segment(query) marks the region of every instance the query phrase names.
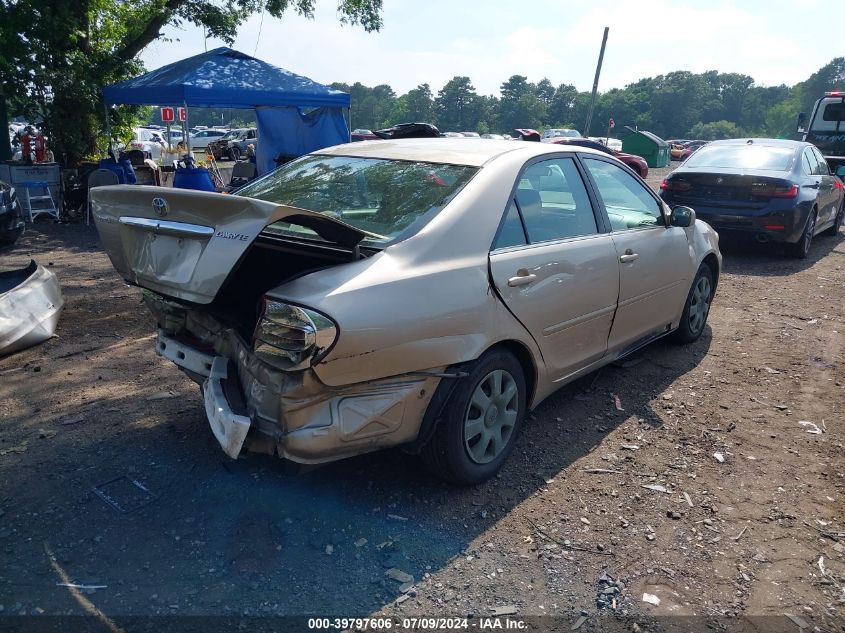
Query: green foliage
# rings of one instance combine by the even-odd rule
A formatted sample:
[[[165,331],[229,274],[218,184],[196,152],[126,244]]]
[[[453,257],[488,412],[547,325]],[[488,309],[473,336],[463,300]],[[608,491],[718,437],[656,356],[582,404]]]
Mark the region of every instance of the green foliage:
[[[688,136],[691,138],[705,140],[716,140],[734,138],[738,138],[746,135],[743,130],[731,121],[721,120],[708,123],[696,123],[689,131]]]
[[[208,35],[232,43],[239,25],[251,15],[262,10],[280,19],[288,10],[312,18],[316,0],[117,0],[0,0],[0,78],[12,112],[42,123],[57,157],[65,165],[75,165],[83,156],[102,154],[108,141],[102,135],[106,116],[101,97],[102,87],[138,75],[143,69],[136,56],[150,43],[160,37],[161,29],[167,25],[203,27]],[[360,25],[368,32],[381,29],[382,0],[338,0],[338,15],[341,22]],[[123,137],[146,114],[140,108],[124,107],[113,110],[111,124],[117,138]]]

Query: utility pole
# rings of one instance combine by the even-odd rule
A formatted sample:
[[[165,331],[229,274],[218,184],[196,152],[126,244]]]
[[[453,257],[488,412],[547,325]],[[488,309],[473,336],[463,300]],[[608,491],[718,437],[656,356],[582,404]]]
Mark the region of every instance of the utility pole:
[[[605,49],[609,31],[609,27],[605,27],[599,56],[592,90],[592,94],[584,129],[584,136],[589,136],[589,132],[595,104],[600,74],[602,66]]]

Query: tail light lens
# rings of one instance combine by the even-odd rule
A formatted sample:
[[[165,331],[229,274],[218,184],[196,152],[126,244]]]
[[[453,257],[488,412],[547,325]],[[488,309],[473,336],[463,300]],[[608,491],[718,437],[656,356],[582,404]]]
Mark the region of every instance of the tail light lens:
[[[782,186],[775,185],[770,183],[762,182],[753,182],[751,188],[752,196],[760,198],[794,198],[798,196],[799,188],[797,184]]]
[[[294,370],[303,369],[319,361],[329,350],[337,338],[337,325],[329,318],[317,311],[273,300],[265,297],[262,304],[261,314],[254,333],[254,352],[258,358],[278,368],[285,370]]]
[[[684,180],[673,180],[668,178],[663,180],[660,186],[660,190],[665,190],[679,192],[686,192],[692,189],[692,184]]]

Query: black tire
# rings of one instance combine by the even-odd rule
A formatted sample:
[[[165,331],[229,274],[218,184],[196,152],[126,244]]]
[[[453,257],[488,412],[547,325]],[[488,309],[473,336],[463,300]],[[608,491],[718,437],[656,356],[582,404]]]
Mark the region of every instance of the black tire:
[[[798,259],[806,259],[809,253],[814,235],[816,223],[817,215],[815,207],[809,215],[800,239],[796,243],[787,245],[788,252],[791,256]]]
[[[427,467],[436,475],[452,483],[460,485],[475,485],[488,479],[498,472],[512,451],[523,422],[527,401],[525,377],[519,361],[509,352],[502,350],[491,350],[485,354],[474,364],[467,377],[461,378],[444,407],[433,436],[422,449],[421,456]],[[517,390],[505,404],[500,415],[496,398],[490,398],[491,408],[484,412],[472,401],[477,390],[485,392],[485,387],[492,386],[497,372],[504,392],[512,383]],[[496,430],[502,446],[497,450],[495,441],[487,435]],[[468,425],[479,426],[479,434],[466,439],[466,435],[472,432]],[[504,428],[513,418],[513,425],[506,434]],[[493,450],[486,462],[478,462],[487,459],[490,446]],[[500,398],[508,398],[506,393]]]
[[[232,147],[228,149],[228,157],[233,161],[238,161],[242,153],[238,147]]]
[[[687,344],[693,342],[699,338],[704,330],[709,312],[710,306],[714,293],[714,283],[712,271],[708,265],[703,263],[699,267],[687,297],[679,326],[675,332],[673,338],[678,344]],[[703,295],[705,289],[709,296],[703,304]]]
[[[833,225],[823,232],[823,235],[830,236],[836,236],[843,222],[843,217],[845,217],[845,199],[844,199],[835,218]]]

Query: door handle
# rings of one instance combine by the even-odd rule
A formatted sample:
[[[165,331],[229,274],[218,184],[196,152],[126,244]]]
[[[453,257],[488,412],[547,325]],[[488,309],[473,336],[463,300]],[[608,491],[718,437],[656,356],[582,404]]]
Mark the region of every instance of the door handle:
[[[804,185],[808,188],[812,188],[817,189],[820,187],[820,183],[818,182],[815,183],[806,185]]]
[[[508,286],[514,287],[526,285],[531,283],[536,280],[537,277],[536,274],[529,274],[526,269],[520,269],[515,276],[508,279]]]
[[[630,249],[626,249],[625,253],[619,257],[620,262],[625,263],[629,263],[634,261],[639,258],[639,255],[635,253]]]

